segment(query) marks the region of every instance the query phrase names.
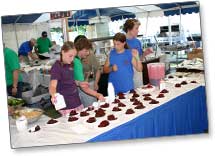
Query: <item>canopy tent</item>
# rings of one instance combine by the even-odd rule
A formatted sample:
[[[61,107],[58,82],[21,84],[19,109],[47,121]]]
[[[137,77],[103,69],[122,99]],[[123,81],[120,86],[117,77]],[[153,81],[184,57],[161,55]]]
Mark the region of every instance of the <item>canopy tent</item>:
[[[199,2],[197,1],[193,1],[189,2],[169,3],[158,4],[156,5],[149,5],[122,7],[108,8],[92,9],[84,10],[72,11],[72,16],[68,20],[68,25],[71,26],[88,25],[92,23],[100,23],[98,22],[104,23],[109,21],[113,21],[118,20],[129,18],[142,18],[146,17],[147,18],[146,27],[146,31],[147,33],[148,18],[150,17],[167,16],[171,16],[185,14],[198,13],[199,11]],[[3,25],[8,24],[13,24],[14,32],[18,31],[16,30],[17,24],[35,24],[49,21],[50,19],[50,13],[36,13],[34,14],[19,15],[9,16],[3,16],[2,19],[2,23]],[[17,35],[15,32],[16,39],[17,41]],[[180,18],[180,24],[181,22],[181,16]],[[17,43],[17,48],[18,46],[18,41]]]
[[[199,12],[199,2],[197,1],[194,1],[190,2],[186,2],[170,3],[166,3],[155,5],[134,6],[130,7],[124,7],[110,8],[96,9],[92,9],[76,11],[73,13],[72,17],[68,19],[69,25],[69,26],[80,25],[89,25],[90,23],[89,21],[94,18],[97,17],[98,19],[102,17],[102,16],[106,16],[110,18],[111,22],[112,21],[129,18],[142,17],[148,17],[167,16],[171,16],[183,14],[190,14],[194,12],[197,13]]]
[[[16,51],[18,51],[18,48],[22,42],[23,42],[30,39],[31,38],[37,38],[42,35],[41,34],[42,31],[47,31],[49,35],[49,23],[46,22],[50,20],[50,15],[49,13],[45,13],[41,14],[37,13],[39,14],[32,14],[18,15],[8,16],[4,16],[1,18],[2,24],[2,26],[3,40],[6,46],[11,48]]]
[[[69,26],[80,25],[87,25],[91,24],[89,19],[101,19],[105,17],[110,17],[108,18],[112,21],[129,18],[142,17],[147,17],[166,16],[170,16],[184,14],[190,14],[194,12],[197,13],[199,12],[199,2],[197,1],[192,1],[188,2],[168,3],[159,4],[155,5],[149,5],[137,6],[127,7],[105,8],[97,9],[93,9],[74,11],[72,17],[68,19],[68,22]],[[50,14],[48,13],[36,13],[34,14],[19,15],[9,16],[3,16],[2,19],[2,24],[7,24],[26,23],[33,23],[42,22],[50,20]]]
[[[26,23],[30,24],[29,23],[35,24],[38,23],[46,22],[50,20],[50,13],[38,13],[36,14],[31,14],[19,15],[3,16],[2,17],[2,24],[28,24]]]
[[[183,14],[187,14],[198,13],[199,11],[199,2],[195,1],[197,2],[189,2],[173,3],[161,4],[155,5],[161,8],[163,11],[164,9],[164,15],[166,16],[170,16]]]
[[[95,9],[83,10],[77,11],[73,14],[71,18],[68,19],[69,25],[69,26],[80,25],[88,25],[90,24],[89,20],[94,18],[97,17],[101,18],[102,16],[105,17],[105,16],[110,18],[112,21],[121,19],[126,18],[134,18],[135,16],[135,14],[130,12],[124,11],[117,8],[105,8],[103,9]]]
[[[2,19],[2,24],[9,24],[24,23],[32,23],[36,21],[42,14],[27,14],[25,15],[21,15],[7,16],[3,16]]]

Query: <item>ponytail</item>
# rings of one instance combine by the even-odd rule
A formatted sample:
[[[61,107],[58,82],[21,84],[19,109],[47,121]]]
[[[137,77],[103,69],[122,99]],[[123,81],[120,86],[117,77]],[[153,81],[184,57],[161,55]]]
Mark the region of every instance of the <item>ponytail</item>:
[[[125,49],[130,49],[128,43],[126,42],[124,46]]]

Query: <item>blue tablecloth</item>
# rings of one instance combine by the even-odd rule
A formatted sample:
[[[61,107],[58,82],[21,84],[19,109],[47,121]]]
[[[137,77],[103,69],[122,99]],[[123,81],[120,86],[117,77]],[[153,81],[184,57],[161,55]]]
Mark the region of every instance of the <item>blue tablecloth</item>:
[[[206,98],[205,87],[201,86],[188,92],[182,95],[177,97],[170,101],[128,122],[110,130],[89,140],[88,142],[108,141],[115,140],[120,140],[141,138],[154,137],[166,136],[179,135],[191,134],[202,133],[208,129],[207,111],[206,102]]]

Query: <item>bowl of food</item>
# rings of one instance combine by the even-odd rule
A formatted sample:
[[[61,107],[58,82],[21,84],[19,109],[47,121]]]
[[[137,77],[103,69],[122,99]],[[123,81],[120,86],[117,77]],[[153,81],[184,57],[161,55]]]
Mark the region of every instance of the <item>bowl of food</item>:
[[[16,108],[21,106],[25,104],[25,101],[23,99],[11,97],[8,97],[8,105],[12,107],[15,107]]]
[[[33,123],[39,120],[41,117],[43,113],[43,110],[42,110],[38,108],[31,108],[23,107],[23,108],[15,110],[13,116],[12,114],[12,118],[16,119],[21,116],[25,116],[26,117],[29,124]]]

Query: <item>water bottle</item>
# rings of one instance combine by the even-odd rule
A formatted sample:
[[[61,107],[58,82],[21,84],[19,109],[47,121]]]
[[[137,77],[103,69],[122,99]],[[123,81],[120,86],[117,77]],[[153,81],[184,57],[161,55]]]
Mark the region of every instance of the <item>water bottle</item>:
[[[160,81],[160,88],[159,86],[160,90],[161,91],[166,88],[165,83],[165,82],[162,78]]]
[[[109,82],[108,85],[108,102],[111,103],[115,100],[115,93],[114,89],[113,84]]]

